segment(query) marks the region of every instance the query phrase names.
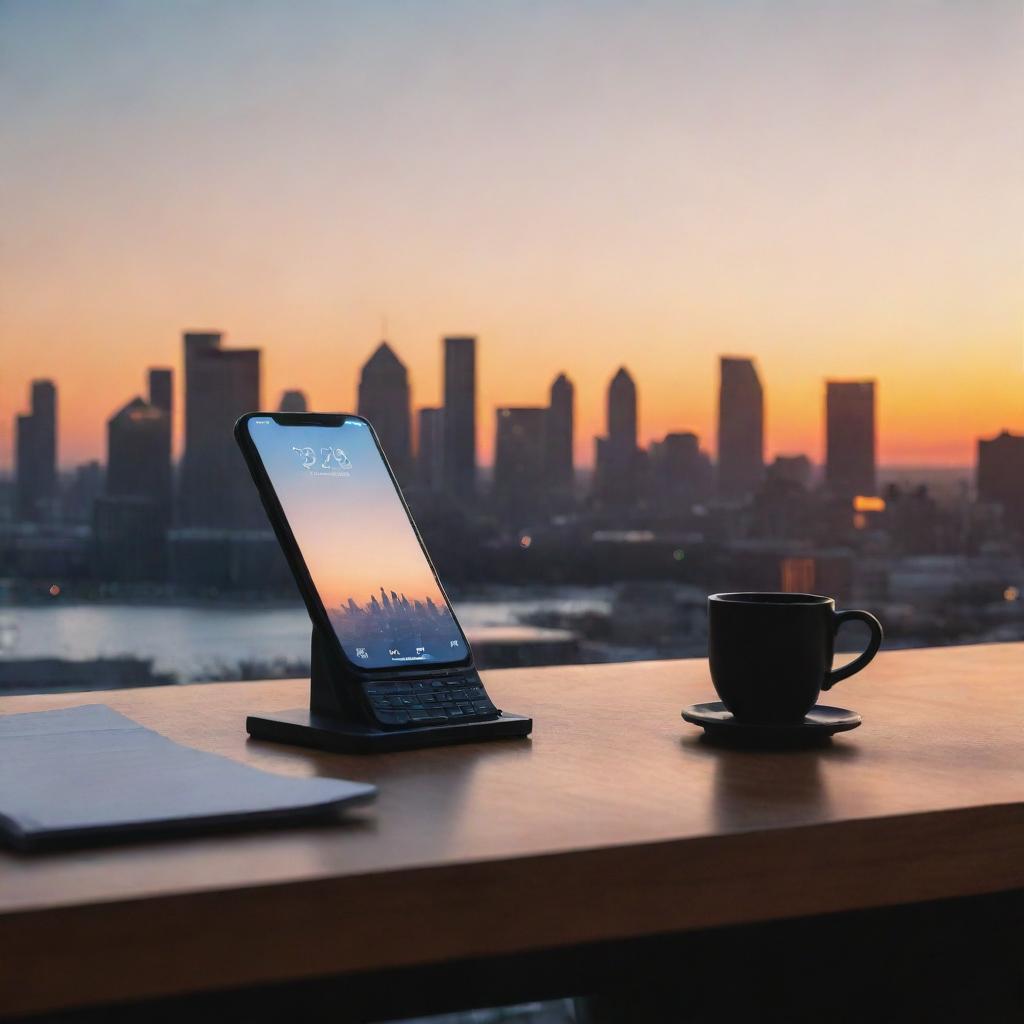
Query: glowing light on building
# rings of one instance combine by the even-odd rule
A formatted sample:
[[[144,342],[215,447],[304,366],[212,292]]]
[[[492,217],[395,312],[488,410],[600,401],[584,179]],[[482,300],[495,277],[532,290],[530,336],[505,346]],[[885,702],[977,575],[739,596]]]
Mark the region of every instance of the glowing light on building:
[[[875,496],[858,495],[853,498],[853,507],[854,511],[859,513],[876,512],[885,512],[886,504],[883,498]]]

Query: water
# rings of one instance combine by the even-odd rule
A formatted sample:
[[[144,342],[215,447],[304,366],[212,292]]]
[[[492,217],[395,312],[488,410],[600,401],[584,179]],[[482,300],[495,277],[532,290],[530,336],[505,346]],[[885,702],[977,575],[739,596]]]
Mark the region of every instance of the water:
[[[56,602],[44,606],[0,607],[0,657],[56,657],[79,659],[125,655],[152,659],[157,672],[172,672],[182,681],[213,676],[244,661],[308,661],[310,638],[309,618],[302,607],[268,607],[256,605],[146,606],[106,604],[75,604]],[[547,591],[509,589],[495,596],[457,601],[456,610],[463,627],[470,632],[476,627],[518,624],[524,615],[543,610],[608,611],[611,592],[601,588],[578,588]]]

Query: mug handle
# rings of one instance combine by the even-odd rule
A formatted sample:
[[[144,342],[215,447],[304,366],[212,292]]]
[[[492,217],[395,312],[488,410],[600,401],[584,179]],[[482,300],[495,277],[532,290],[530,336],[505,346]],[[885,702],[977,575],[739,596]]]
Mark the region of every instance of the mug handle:
[[[867,611],[859,610],[834,611],[834,633],[837,633],[842,624],[847,621],[862,621],[868,625],[871,635],[867,648],[859,656],[849,663],[837,669],[832,669],[827,673],[822,686],[822,691],[827,691],[836,683],[860,671],[873,659],[880,647],[883,637],[883,629],[878,619]]]

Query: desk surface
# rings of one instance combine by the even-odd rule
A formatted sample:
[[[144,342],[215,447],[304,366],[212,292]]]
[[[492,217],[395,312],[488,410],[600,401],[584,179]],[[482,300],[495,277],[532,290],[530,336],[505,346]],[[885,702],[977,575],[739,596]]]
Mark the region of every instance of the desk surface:
[[[369,757],[329,755],[246,740],[245,713],[299,706],[307,696],[305,682],[236,683],[1,699],[0,714],[102,701],[172,738],[283,774],[339,776],[378,783],[381,797],[341,826],[171,841],[30,858],[0,853],[0,1014],[516,952],[1024,887],[1024,643],[883,653],[866,672],[831,691],[830,701],[861,710],[865,724],[822,750],[768,754],[714,749],[678,717],[682,706],[711,696],[705,661],[696,660],[488,672],[486,681],[499,706],[535,717],[533,739]]]

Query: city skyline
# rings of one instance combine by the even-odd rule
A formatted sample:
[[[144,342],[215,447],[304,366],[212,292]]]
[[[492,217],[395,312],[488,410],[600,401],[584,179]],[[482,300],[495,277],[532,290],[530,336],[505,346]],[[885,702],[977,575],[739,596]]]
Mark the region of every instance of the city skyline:
[[[885,463],[877,454],[885,445],[879,427],[880,416],[874,398],[878,383],[877,379],[843,380],[827,377],[820,381],[820,441],[811,451],[791,452],[770,445],[765,412],[769,401],[756,356],[721,355],[716,358],[719,371],[716,392],[716,427],[708,436],[692,430],[674,429],[644,442],[649,432],[642,429],[640,389],[624,364],[607,378],[604,391],[604,425],[592,436],[582,436],[573,424],[576,389],[571,376],[560,371],[545,390],[557,409],[556,396],[563,387],[568,389],[568,430],[573,471],[595,471],[595,486],[600,490],[602,446],[608,446],[608,430],[619,437],[620,456],[632,461],[632,452],[653,452],[667,439],[690,435],[712,459],[721,475],[721,441],[724,422],[748,446],[771,453],[756,461],[757,469],[748,489],[719,481],[720,492],[725,496],[750,496],[773,462],[802,458],[822,472],[827,483],[829,478],[830,451],[834,433],[833,408],[837,395],[870,394],[867,427],[871,431],[865,458],[879,469],[913,468],[912,463]],[[188,425],[190,419],[208,433],[218,416],[227,424],[236,411],[305,411],[306,393],[305,388],[283,388],[277,403],[263,400],[251,409],[244,396],[260,393],[264,351],[256,347],[223,346],[223,331],[184,331],[180,337],[185,347],[180,369],[149,367],[146,371],[149,378],[150,396],[148,404],[162,408],[167,420],[165,430],[173,435],[172,462],[182,474],[183,500],[183,523],[189,520]],[[426,417],[439,417],[425,441],[440,473],[444,476],[443,451],[445,444],[443,408],[416,405],[404,363],[386,338],[375,345],[357,375],[356,413],[372,420],[390,456],[388,419],[397,419],[400,445],[398,464],[392,459],[392,468],[398,473],[403,464],[407,483],[431,484],[424,474],[422,439]],[[508,410],[550,410],[548,403],[526,406],[499,405],[489,412],[497,418],[485,445],[480,443],[488,428],[488,411],[474,410],[477,427],[475,467],[493,470],[500,445],[501,416]],[[198,345],[204,357],[213,354],[218,383],[201,399],[195,397],[190,401],[212,403],[202,416],[189,416],[189,366],[194,364]],[[468,395],[460,397],[456,389],[456,400],[476,407],[480,403],[473,399],[477,342],[476,336],[446,336],[440,339],[442,372],[446,373],[454,342],[470,353]],[[230,431],[226,427],[216,439],[205,436],[195,446],[209,462],[212,449],[220,449],[219,460],[227,457],[227,465],[203,476],[225,483],[228,476],[242,477],[234,471]],[[58,471],[69,474],[95,462],[105,466],[104,452],[109,450],[109,442],[95,458],[69,464],[59,458],[63,435],[59,429],[54,436]],[[31,404],[40,388],[51,390],[51,404],[60,407],[61,383],[50,378],[39,378],[26,382]],[[921,463],[918,468],[967,469],[976,465],[978,436],[970,440],[970,460],[963,463]],[[754,390],[748,395],[735,390],[736,369],[748,373]],[[182,395],[172,385],[176,371],[186,380]],[[1017,433],[1012,426],[1003,426],[991,434]],[[14,479],[16,458],[10,467],[0,467]],[[487,463],[479,457],[482,447],[493,457]],[[20,413],[14,416],[15,428],[28,417]],[[350,409],[313,409],[309,411],[351,412]],[[370,418],[368,404],[384,417]],[[213,503],[220,508],[226,499],[220,494]],[[126,410],[118,406],[109,415],[114,416]],[[544,466],[540,475],[547,479],[550,470]],[[733,422],[734,408],[741,418]],[[871,476],[863,476],[862,484],[869,482]],[[413,420],[417,423],[415,434],[411,431]],[[622,465],[613,471],[621,476]],[[232,512],[224,525],[236,517]],[[742,376],[743,388],[750,386]],[[445,485],[443,478],[433,484]],[[223,405],[228,393],[233,397]],[[381,378],[381,366],[387,368]],[[227,384],[229,392],[220,391]]]
[[[625,360],[641,392],[641,446],[679,430],[696,432],[714,450],[716,356],[733,352],[756,355],[766,396],[766,457],[803,452],[822,463],[821,379],[879,379],[879,464],[972,464],[974,438],[1024,430],[1024,353],[1021,341],[1020,238],[1024,168],[1017,67],[1022,28],[1018,4],[916,5],[613,4],[362,6],[216,5],[58,6],[43,1],[0,8],[0,87],[13,103],[0,131],[6,155],[0,332],[0,466],[12,466],[12,422],[30,379],[55,378],[61,389],[62,467],[101,455],[106,417],[134,393],[140,365],[175,365],[182,326],[226,328],[230,345],[264,350],[263,405],[272,408],[283,389],[302,387],[312,408],[354,410],[358,369],[370,353],[382,316],[411,377],[416,408],[442,404],[437,338],[464,331],[479,337],[477,451],[491,463],[493,409],[541,404],[550,381],[564,369],[577,386],[577,463],[592,463],[591,438],[601,433],[607,376]]]

